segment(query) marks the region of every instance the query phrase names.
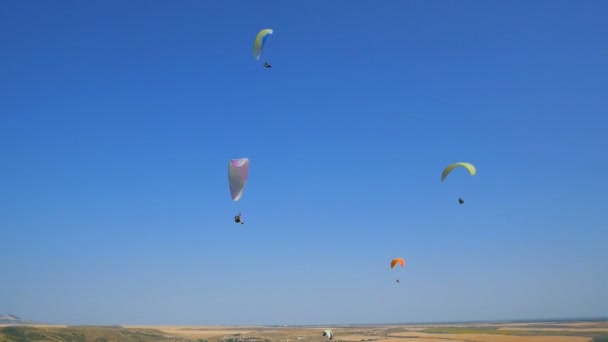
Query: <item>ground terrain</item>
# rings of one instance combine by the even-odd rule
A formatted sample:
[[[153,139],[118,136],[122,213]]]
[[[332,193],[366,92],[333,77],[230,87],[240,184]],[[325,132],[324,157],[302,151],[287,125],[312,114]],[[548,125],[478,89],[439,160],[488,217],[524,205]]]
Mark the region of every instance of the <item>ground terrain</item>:
[[[322,335],[323,329],[331,329],[334,334],[333,342],[525,342],[608,342],[608,321],[594,321],[592,322],[544,322],[522,323],[481,323],[459,324],[415,324],[393,325],[296,327],[296,326],[131,326],[73,326],[51,325],[0,325],[0,342],[50,341],[77,342],[145,342],[149,341],[214,342],[320,342],[325,340]]]

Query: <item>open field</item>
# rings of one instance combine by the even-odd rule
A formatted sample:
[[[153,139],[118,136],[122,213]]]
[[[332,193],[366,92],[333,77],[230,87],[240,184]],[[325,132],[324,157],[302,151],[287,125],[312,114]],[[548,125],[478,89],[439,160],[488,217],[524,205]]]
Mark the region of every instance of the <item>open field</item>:
[[[312,327],[216,326],[56,326],[49,325],[0,326],[0,342],[50,341],[99,342],[146,342],[190,341],[205,342],[320,342],[325,340],[322,334],[323,329],[331,329],[334,334],[333,342],[370,342],[374,341],[387,342],[608,342],[608,322],[535,322],[533,323],[503,323],[439,324],[413,324],[409,325]]]

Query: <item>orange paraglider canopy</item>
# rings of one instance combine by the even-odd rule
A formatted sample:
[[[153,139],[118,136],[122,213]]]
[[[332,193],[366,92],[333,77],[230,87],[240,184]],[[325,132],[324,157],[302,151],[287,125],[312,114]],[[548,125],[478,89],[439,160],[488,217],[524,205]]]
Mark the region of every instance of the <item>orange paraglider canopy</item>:
[[[396,258],[391,261],[391,268],[394,268],[396,264],[400,264],[402,267],[406,264],[405,263],[404,259],[400,258]]]

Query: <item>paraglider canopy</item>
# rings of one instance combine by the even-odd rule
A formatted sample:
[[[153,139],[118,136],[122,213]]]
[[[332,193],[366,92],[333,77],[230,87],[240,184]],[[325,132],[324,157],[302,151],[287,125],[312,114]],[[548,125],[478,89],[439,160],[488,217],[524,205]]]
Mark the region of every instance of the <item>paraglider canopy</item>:
[[[245,186],[247,181],[249,168],[249,158],[230,159],[228,171],[229,186],[232,200],[235,201],[239,201],[243,194]]]
[[[253,55],[256,60],[259,60],[260,56],[261,56],[262,50],[266,40],[267,36],[273,34],[273,30],[271,29],[262,29],[257,35],[254,42]]]
[[[405,266],[405,262],[404,259],[400,258],[396,258],[391,261],[391,268],[393,268],[398,264],[403,267]]]
[[[476,170],[475,166],[469,163],[463,162],[459,162],[447,166],[444,170],[441,176],[441,181],[444,181],[448,175],[449,175],[452,170],[458,167],[462,167],[466,168],[469,172],[472,177],[476,174]]]

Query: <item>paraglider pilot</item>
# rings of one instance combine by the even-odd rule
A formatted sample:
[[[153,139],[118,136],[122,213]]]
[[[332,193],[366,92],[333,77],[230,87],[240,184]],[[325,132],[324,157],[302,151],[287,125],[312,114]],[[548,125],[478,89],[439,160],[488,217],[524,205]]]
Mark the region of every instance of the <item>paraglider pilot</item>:
[[[244,224],[244,223],[241,218],[241,214],[240,213],[234,217],[235,224],[236,223]]]
[[[272,66],[266,62],[264,64],[265,69],[266,68],[272,68]]]
[[[464,200],[461,198],[459,198],[458,201],[460,204],[464,204]]]

